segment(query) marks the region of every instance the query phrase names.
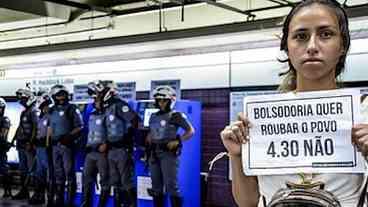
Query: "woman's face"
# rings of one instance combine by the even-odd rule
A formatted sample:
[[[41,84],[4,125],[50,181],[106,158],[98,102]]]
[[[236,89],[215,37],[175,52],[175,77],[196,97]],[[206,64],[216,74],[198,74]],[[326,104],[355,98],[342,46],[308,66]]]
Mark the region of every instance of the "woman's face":
[[[289,32],[287,41],[288,49],[288,56],[297,74],[297,86],[316,83],[323,83],[330,82],[335,83],[335,74],[336,66],[339,60],[340,56],[344,54],[344,49],[342,43],[342,38],[337,17],[329,7],[318,4],[314,4],[303,8],[295,14],[289,25]]]

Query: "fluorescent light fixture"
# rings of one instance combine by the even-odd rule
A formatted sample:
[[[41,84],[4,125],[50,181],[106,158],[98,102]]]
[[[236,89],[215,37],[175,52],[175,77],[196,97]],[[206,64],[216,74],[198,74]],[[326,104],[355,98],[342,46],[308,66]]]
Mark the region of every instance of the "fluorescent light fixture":
[[[103,27],[98,28],[94,29],[79,31],[75,31],[64,33],[60,33],[45,35],[31,37],[12,39],[8,40],[4,40],[0,41],[0,43],[12,43],[28,41],[35,41],[37,40],[44,41],[48,42],[50,39],[57,38],[63,38],[79,36],[89,36],[87,37],[93,36],[93,34],[99,33],[106,32],[112,29],[110,25],[109,26]]]

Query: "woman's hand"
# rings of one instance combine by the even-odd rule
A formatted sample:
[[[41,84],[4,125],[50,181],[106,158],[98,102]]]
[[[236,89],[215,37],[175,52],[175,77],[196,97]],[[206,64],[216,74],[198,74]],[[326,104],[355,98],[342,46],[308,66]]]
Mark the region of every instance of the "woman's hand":
[[[221,138],[224,145],[230,155],[235,156],[240,156],[241,154],[241,144],[245,144],[249,139],[249,129],[251,126],[247,117],[246,117],[241,113],[239,113],[238,116],[237,121],[232,123],[231,125],[226,126],[222,132],[221,133]]]
[[[352,129],[352,140],[353,144],[355,144],[360,152],[361,152],[363,156],[368,156],[368,124],[356,124],[358,125],[354,125]]]

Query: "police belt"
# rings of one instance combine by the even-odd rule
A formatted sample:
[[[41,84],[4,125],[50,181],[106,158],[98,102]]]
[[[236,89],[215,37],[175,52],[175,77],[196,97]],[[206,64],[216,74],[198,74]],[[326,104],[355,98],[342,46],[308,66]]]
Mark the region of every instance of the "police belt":
[[[42,137],[40,138],[36,138],[34,142],[35,142],[36,147],[46,147],[46,137]]]
[[[86,148],[86,153],[95,152],[99,152],[100,154],[99,147],[100,146],[104,143],[100,143],[102,144],[87,145]]]
[[[155,151],[169,151],[168,146],[167,148],[167,144],[170,142],[166,142],[164,143],[151,143],[151,149]]]
[[[51,143],[53,146],[58,145],[59,142],[62,137],[63,136],[59,136],[57,137],[52,137],[51,139]]]
[[[117,141],[115,142],[108,142],[109,147],[113,149],[119,149],[124,148],[128,149],[132,148],[132,144],[128,143],[125,141]]]
[[[16,141],[17,143],[15,144],[19,147],[23,147],[28,143],[30,143],[30,139],[28,138],[26,139],[17,139]]]

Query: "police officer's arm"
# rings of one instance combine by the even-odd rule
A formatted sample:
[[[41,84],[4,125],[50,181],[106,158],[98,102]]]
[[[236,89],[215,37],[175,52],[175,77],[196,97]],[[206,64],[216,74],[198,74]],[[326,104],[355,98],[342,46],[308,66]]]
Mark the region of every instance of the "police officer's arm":
[[[2,130],[1,128],[0,134],[1,138],[6,141],[7,141],[8,134],[9,130],[11,123],[10,125],[10,120],[6,117],[4,120]]]
[[[50,147],[52,143],[51,142],[51,138],[53,134],[52,127],[50,125],[50,111],[46,114],[47,116],[47,124],[46,139],[46,146],[49,148]]]
[[[187,140],[191,138],[195,132],[195,131],[192,125],[186,117],[186,115],[182,113],[177,112],[173,114],[173,119],[176,124],[181,127],[185,130],[184,134],[180,136],[180,139],[183,141]]]
[[[126,121],[131,123],[131,127],[133,128],[137,128],[138,126],[138,114],[133,110],[131,108],[128,104],[129,103],[124,102],[120,102],[117,106],[117,111],[116,109],[117,115],[118,117],[125,120]]]
[[[11,144],[14,145],[14,143],[17,139],[22,133],[22,128],[20,124],[19,124],[17,128],[13,138],[12,139]]]
[[[81,132],[81,131],[83,127],[83,120],[80,112],[78,108],[77,107],[74,111],[73,109],[73,128],[69,135],[73,137],[74,136]]]
[[[190,124],[189,128],[186,130],[185,129],[185,133],[179,138],[183,141],[187,140],[192,137],[195,132],[195,131],[192,125]]]
[[[32,129],[31,140],[30,138],[31,143],[34,143],[35,140],[37,135],[37,128],[38,116],[36,111],[32,111],[31,115],[31,119],[30,119],[32,123]]]
[[[1,138],[4,138],[2,139],[7,140],[7,136],[8,136],[9,129],[3,128],[1,130],[1,136],[0,134]]]

